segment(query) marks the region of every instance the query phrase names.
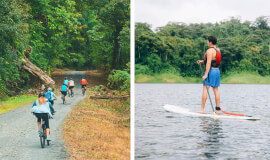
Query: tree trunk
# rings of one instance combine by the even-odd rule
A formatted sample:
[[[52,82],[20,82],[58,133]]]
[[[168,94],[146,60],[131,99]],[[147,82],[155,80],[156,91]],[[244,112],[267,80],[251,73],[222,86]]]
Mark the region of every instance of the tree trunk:
[[[43,81],[46,85],[54,85],[55,83],[55,81],[39,68],[35,65],[27,58],[23,58],[22,60],[21,58],[22,64],[22,68],[26,70],[33,75],[37,77],[39,77],[39,79]],[[29,57],[30,56],[32,51],[32,47],[29,46],[23,53],[26,57]]]
[[[41,81],[42,80],[46,85],[54,85],[55,83],[55,81],[39,68],[35,65],[27,58],[24,58],[20,60],[24,63],[22,63],[22,68],[26,70],[33,75],[39,77]]]
[[[138,45],[138,50],[139,58],[139,60],[141,56],[140,53],[140,49]]]
[[[112,65],[113,69],[118,69],[120,64],[119,65],[120,61],[120,49],[121,47],[119,41],[119,37],[121,29],[121,27],[120,26],[116,26],[116,30],[114,36],[114,46],[113,59],[113,63]]]

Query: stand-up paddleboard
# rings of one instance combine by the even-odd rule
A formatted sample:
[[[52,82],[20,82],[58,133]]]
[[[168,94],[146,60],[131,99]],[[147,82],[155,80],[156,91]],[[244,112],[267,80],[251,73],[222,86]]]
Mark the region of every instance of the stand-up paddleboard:
[[[189,110],[189,109],[178,106],[172,105],[168,105],[168,104],[164,106],[164,109],[167,111],[171,112],[178,113],[190,116],[199,117],[212,117],[213,119],[213,113],[205,113],[203,114],[192,111]],[[220,115],[216,114],[215,117],[218,118],[235,119],[253,120],[259,120],[260,118],[249,116],[238,116],[222,114]]]

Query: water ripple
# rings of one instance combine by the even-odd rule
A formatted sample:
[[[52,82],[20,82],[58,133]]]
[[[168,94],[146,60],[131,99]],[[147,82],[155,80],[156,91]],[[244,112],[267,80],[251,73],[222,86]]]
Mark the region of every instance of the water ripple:
[[[224,119],[215,120],[207,117],[189,117],[179,114],[164,111],[163,106],[166,104],[178,105],[187,107],[192,110],[200,110],[202,87],[200,84],[136,84],[135,120],[135,159],[169,159],[167,160],[184,159],[270,159],[270,112],[269,108],[270,101],[268,97],[270,97],[270,85],[234,85],[224,84],[220,87],[221,99],[221,106],[225,111],[244,113],[248,115],[256,115],[260,117],[261,121],[252,121]],[[211,107],[209,101],[206,102],[206,111],[211,113]],[[210,90],[211,97],[214,97],[212,90]]]

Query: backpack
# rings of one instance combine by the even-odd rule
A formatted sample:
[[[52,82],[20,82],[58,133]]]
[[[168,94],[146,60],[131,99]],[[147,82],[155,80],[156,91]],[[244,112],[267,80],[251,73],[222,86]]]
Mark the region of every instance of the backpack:
[[[49,97],[51,99],[48,99],[53,101],[54,100],[53,96],[54,94],[51,90]]]
[[[51,91],[47,91],[46,93],[46,97],[49,101],[50,99],[50,97]]]

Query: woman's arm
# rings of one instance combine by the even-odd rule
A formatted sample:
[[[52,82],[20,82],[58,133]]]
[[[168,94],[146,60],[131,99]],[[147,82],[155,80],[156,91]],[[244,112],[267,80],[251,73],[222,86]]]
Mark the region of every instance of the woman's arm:
[[[207,77],[211,66],[212,58],[212,53],[213,55],[212,50],[208,50],[207,53],[207,58],[206,69],[204,77],[203,75],[203,79],[204,81]]]

